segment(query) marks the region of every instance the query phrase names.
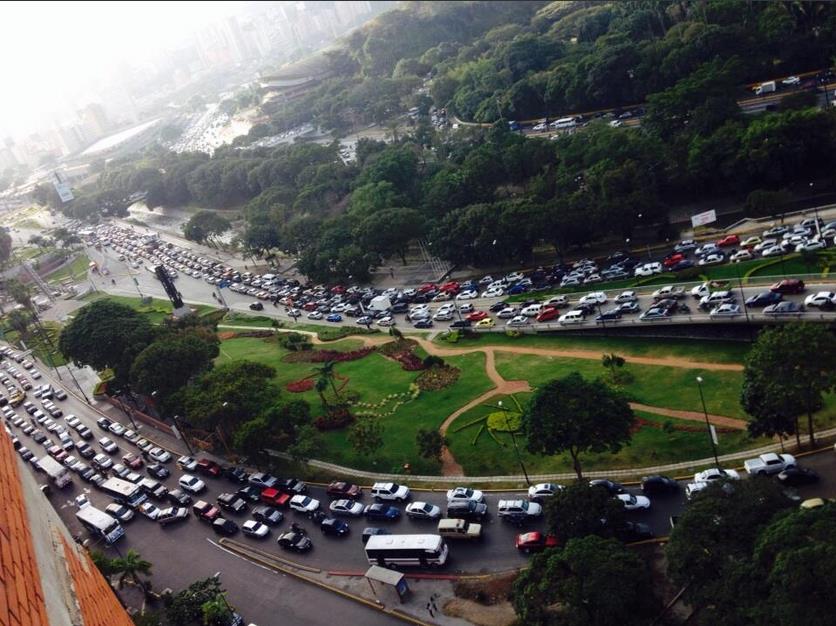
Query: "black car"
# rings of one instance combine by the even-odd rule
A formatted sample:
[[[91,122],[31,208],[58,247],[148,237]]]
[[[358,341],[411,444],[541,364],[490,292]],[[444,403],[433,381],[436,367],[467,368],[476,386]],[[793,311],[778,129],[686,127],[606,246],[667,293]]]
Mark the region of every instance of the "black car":
[[[327,517],[320,521],[320,529],[323,534],[333,536],[342,537],[348,534],[350,530],[349,524],[343,520],[335,518]]]
[[[409,308],[408,303],[404,302],[398,302],[400,303],[393,304],[390,308],[390,312],[393,314],[400,314],[408,312]]]
[[[768,306],[783,301],[783,294],[770,291],[766,291],[757,294],[746,299],[745,303],[747,307],[755,308]]]
[[[678,482],[666,476],[657,475],[644,477],[641,482],[641,487],[644,494],[649,495],[661,495],[675,493],[679,492],[680,486]]]
[[[113,422],[107,418],[101,417],[96,422],[98,427],[109,432],[109,428]]]
[[[249,305],[250,310],[258,311],[262,311],[264,308],[263,304],[260,302],[254,302]]]
[[[677,272],[692,268],[696,265],[694,262],[688,259],[684,259],[674,264],[668,269],[672,272]]]
[[[307,485],[300,480],[293,478],[288,478],[286,479],[279,480],[277,488],[291,496],[303,494],[307,492]]]
[[[276,526],[282,522],[284,518],[283,514],[275,508],[267,505],[261,505],[254,508],[252,512],[252,516],[255,520],[263,523],[269,526]]]
[[[251,484],[238,490],[236,493],[237,496],[247,501],[252,502],[259,502],[262,489],[261,487]]]
[[[222,493],[217,498],[217,502],[222,509],[235,513],[241,513],[246,511],[248,507],[246,503],[242,498],[235,494],[229,493]]]
[[[619,307],[603,312],[595,318],[595,322],[615,321],[621,319],[622,313],[620,307]]]
[[[642,541],[655,538],[655,535],[647,524],[634,522],[626,522],[624,527],[616,533],[620,540],[628,543]]]
[[[414,323],[414,328],[419,329],[429,329],[433,327],[433,321],[430,319],[425,319],[423,320],[419,320]]]
[[[372,527],[368,527],[363,530],[361,536],[361,540],[364,545],[367,543],[370,537],[380,535],[388,535],[392,533],[387,530],[382,528]]]
[[[170,471],[163,465],[159,463],[155,463],[146,466],[146,470],[148,474],[158,479],[164,479],[170,476]]]
[[[213,531],[218,534],[228,536],[233,536],[240,530],[235,522],[219,517],[212,524]]]
[[[182,506],[188,506],[192,503],[192,499],[190,495],[179,489],[175,489],[166,494],[166,499],[170,502],[175,505]]]
[[[489,307],[489,312],[498,312],[502,310],[508,306],[508,302],[504,300],[500,300]]]
[[[277,540],[278,545],[282,548],[299,552],[304,552],[310,550],[312,547],[312,542],[308,535],[302,532],[296,531],[288,531],[279,536]]]
[[[777,475],[778,482],[786,486],[800,486],[817,483],[820,479],[819,475],[812,470],[800,467],[793,467],[784,470]]]
[[[450,324],[450,328],[470,328],[472,325],[471,321],[467,320],[456,320]]]
[[[590,487],[599,487],[603,488],[611,495],[626,494],[626,490],[623,485],[606,479],[596,479],[589,482]]]
[[[224,474],[229,481],[237,483],[242,484],[246,484],[249,478],[249,474],[241,467],[237,466],[233,466],[225,469]]]
[[[487,506],[484,502],[464,501],[448,502],[447,509],[447,517],[459,519],[480,521],[487,513]]]

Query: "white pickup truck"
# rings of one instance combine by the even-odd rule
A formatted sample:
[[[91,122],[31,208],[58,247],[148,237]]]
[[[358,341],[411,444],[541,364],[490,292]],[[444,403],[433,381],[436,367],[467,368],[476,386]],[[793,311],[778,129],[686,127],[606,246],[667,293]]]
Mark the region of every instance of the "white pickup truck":
[[[744,461],[744,467],[749,475],[770,475],[779,473],[786,469],[795,467],[797,465],[795,459],[792,455],[786,454],[766,453],[756,458]]]

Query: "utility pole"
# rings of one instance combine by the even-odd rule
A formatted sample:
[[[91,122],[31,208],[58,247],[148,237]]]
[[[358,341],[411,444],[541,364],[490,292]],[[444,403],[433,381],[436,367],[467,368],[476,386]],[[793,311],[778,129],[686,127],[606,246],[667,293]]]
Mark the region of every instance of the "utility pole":
[[[697,376],[696,378],[703,410],[708,433],[715,462],[715,466],[719,469],[720,466],[715,442],[708,416],[707,410],[704,398],[702,386],[703,380],[702,376]]]

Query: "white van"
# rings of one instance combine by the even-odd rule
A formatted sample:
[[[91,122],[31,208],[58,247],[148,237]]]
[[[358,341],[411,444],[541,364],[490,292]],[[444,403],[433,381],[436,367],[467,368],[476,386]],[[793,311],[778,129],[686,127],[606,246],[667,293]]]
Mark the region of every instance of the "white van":
[[[582,311],[576,310],[567,312],[559,317],[558,322],[560,325],[577,324],[585,322],[584,316]]]
[[[563,129],[574,128],[577,124],[577,120],[573,117],[565,117],[567,118],[562,118],[555,121],[551,124],[552,128],[559,129]]]
[[[521,314],[529,317],[533,317],[537,315],[541,312],[542,308],[542,304],[533,304],[526,307],[521,310]]]

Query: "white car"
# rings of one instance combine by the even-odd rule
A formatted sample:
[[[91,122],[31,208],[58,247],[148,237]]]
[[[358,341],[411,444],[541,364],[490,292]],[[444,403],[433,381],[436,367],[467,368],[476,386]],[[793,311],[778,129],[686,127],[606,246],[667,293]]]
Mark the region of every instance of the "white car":
[[[629,290],[621,292],[615,299],[615,302],[620,304],[630,302],[636,301],[638,299],[635,291]]]
[[[767,257],[780,256],[786,254],[785,249],[780,245],[773,245],[763,249],[761,253],[762,257]]]
[[[105,508],[105,512],[121,522],[126,522],[131,520],[134,516],[134,511],[130,508],[122,504],[116,503],[115,502],[110,504]]]
[[[827,308],[836,305],[836,293],[826,291],[823,291],[807,296],[804,301],[804,306],[821,307]]]
[[[362,516],[365,507],[360,503],[356,501],[348,499],[338,499],[330,503],[329,508],[332,513],[340,515],[357,516]]]
[[[800,84],[801,80],[798,76],[793,75],[786,78],[781,81],[782,84],[788,86],[794,86]]]
[[[185,474],[179,478],[178,485],[184,490],[197,495],[205,489],[205,484],[201,479],[189,474]]]
[[[663,271],[663,265],[659,262],[651,262],[636,267],[634,271],[634,276],[639,277],[646,277],[651,276],[657,274],[661,274]]]
[[[510,327],[518,327],[525,326],[530,324],[529,318],[524,315],[518,315],[509,320],[506,325]]]
[[[463,304],[458,307],[459,313],[469,313],[474,311],[474,305],[470,303],[467,303]]]
[[[440,518],[442,514],[441,508],[433,504],[421,501],[416,501],[409,504],[405,507],[405,512],[408,517],[416,519],[435,520]]]
[[[307,316],[308,319],[315,320],[321,320],[323,317],[323,313],[319,311],[311,311]]]
[[[489,298],[502,297],[504,294],[504,289],[498,288],[500,289],[489,289],[482,293],[482,298]]]
[[[701,266],[711,265],[723,263],[725,260],[725,255],[720,252],[707,254],[698,261],[698,265]]]
[[[109,454],[112,454],[118,451],[118,447],[110,438],[104,437],[99,440],[99,444],[102,449]]]
[[[597,291],[599,292],[592,292],[580,298],[579,304],[583,305],[590,304],[605,304],[608,300],[605,292]]]
[[[115,435],[120,436],[125,432],[125,427],[118,422],[114,422],[109,425],[108,430]]]
[[[517,316],[518,310],[513,307],[506,307],[497,313],[497,317],[501,319],[509,319]]]
[[[811,251],[820,250],[826,248],[826,243],[822,240],[812,240],[804,242],[797,244],[795,250],[797,252],[807,252]]]
[[[311,513],[319,509],[320,503],[319,501],[309,496],[301,495],[296,495],[291,498],[289,502],[289,507],[298,512],[307,513]]]
[[[650,500],[646,496],[636,495],[626,493],[616,495],[616,498],[622,502],[627,511],[632,511],[642,509],[650,509]]]
[[[741,313],[740,307],[736,304],[730,303],[726,303],[712,309],[709,314],[711,318],[718,317],[735,317],[740,315]]]
[[[729,257],[731,262],[740,262],[745,260],[749,260],[753,258],[752,252],[746,249],[741,249],[734,253]]]
[[[542,132],[547,130],[547,126],[545,123],[541,122],[532,127],[533,132]]]
[[[188,472],[196,470],[197,466],[197,461],[192,457],[186,456],[182,456],[177,459],[177,465],[184,471]]]
[[[263,523],[253,520],[248,520],[242,524],[241,529],[243,534],[258,538],[265,538],[269,533],[269,527]]]
[[[479,297],[479,292],[475,290],[468,290],[460,292],[456,297],[455,300],[466,300],[475,299]]]
[[[151,520],[155,520],[160,516],[161,510],[157,506],[150,502],[146,501],[139,505],[137,510],[146,517]]]
[[[554,496],[559,490],[563,489],[562,485],[551,483],[539,483],[529,487],[528,494],[529,499],[536,502],[539,502],[543,499]]]
[[[446,495],[448,503],[456,501],[463,501],[484,502],[484,495],[482,491],[473,489],[468,487],[456,487],[456,488],[448,490]]]
[[[394,318],[390,316],[385,316],[377,321],[377,324],[382,327],[390,327],[396,325]],[[418,318],[415,318],[416,322]]]
[[[568,305],[569,301],[567,297],[563,295],[556,295],[558,296],[553,296],[547,299],[543,304],[544,307],[551,306],[563,306]]]
[[[161,463],[168,463],[172,458],[170,453],[163,449],[158,447],[154,447],[148,453],[151,458],[155,461]]]
[[[506,275],[504,279],[506,283],[514,283],[523,279],[524,275],[520,272],[513,272],[507,275]]]
[[[448,321],[452,320],[454,316],[452,311],[445,310],[440,310],[434,314],[432,319],[436,321]]]
[[[700,246],[695,250],[695,256],[702,256],[711,253],[719,252],[720,250],[719,246],[715,243],[707,243]]]
[[[761,243],[762,241],[761,237],[757,236],[750,236],[745,239],[740,243],[741,247],[746,247],[746,248],[755,246]]]
[[[710,483],[719,480],[740,480],[740,475],[736,470],[730,469],[726,470],[721,468],[710,468],[701,472],[697,472],[694,476],[694,483]]]
[[[524,307],[520,312],[520,314],[525,316],[532,317],[538,315],[542,309],[542,305],[538,303],[539,304],[534,304]]]
[[[538,503],[525,500],[500,500],[498,503],[498,513],[499,517],[539,517],[542,513],[542,507]]]
[[[774,238],[767,238],[762,240],[758,243],[752,248],[754,252],[758,252],[762,253],[765,249],[769,248],[778,244],[778,240]]]
[[[377,501],[393,501],[402,502],[408,499],[410,494],[410,489],[406,486],[393,483],[380,482],[374,483],[371,489],[371,494]]]

